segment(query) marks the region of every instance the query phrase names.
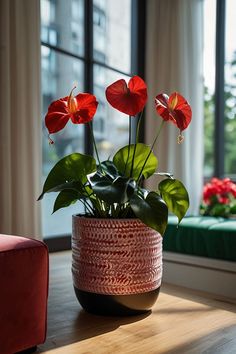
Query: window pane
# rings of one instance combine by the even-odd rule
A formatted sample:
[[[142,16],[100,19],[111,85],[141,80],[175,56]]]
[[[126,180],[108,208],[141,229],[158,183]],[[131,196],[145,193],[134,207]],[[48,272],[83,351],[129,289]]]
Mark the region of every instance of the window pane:
[[[236,4],[235,0],[226,0],[226,22],[225,45],[225,56],[226,54],[225,63],[225,175],[236,175],[236,147],[235,143],[236,139],[236,47],[235,24]]]
[[[94,59],[125,72],[129,74],[131,70],[131,0],[94,0],[93,4],[94,40]]]
[[[94,92],[99,102],[97,113],[93,121],[94,127],[94,131],[95,137],[99,152],[99,156],[101,160],[107,160],[109,156],[113,156],[116,151],[128,143],[128,129],[129,117],[126,115],[116,110],[110,106],[105,97],[105,88],[110,84],[119,79],[123,79],[128,80],[129,76],[125,76],[97,65],[94,65]]]
[[[80,60],[69,57],[65,55],[59,54],[49,48],[42,46],[42,86],[43,108],[43,117],[44,117],[50,103],[54,100],[63,97],[68,96],[72,88],[76,85],[76,92],[83,91],[83,64]],[[43,120],[43,179],[43,183],[50,170],[57,161],[64,156],[76,151],[83,152],[84,150],[83,142],[84,138],[84,130],[82,125],[73,125],[70,122],[62,131],[52,135],[55,145],[48,146],[48,133],[44,125],[44,118]],[[43,198],[42,202],[42,210],[43,232],[43,236],[50,236],[68,233],[71,231],[71,214],[81,212],[81,207],[78,206],[78,203],[72,207],[61,209],[51,216],[56,193],[50,193]]]
[[[84,51],[84,0],[41,0],[41,41],[68,51],[77,55],[83,55]]]
[[[205,150],[204,167],[204,176],[208,177],[213,175],[214,165],[214,100],[215,78],[215,46],[216,24],[216,0],[205,0],[204,5],[204,93],[205,91],[204,100],[204,146]]]

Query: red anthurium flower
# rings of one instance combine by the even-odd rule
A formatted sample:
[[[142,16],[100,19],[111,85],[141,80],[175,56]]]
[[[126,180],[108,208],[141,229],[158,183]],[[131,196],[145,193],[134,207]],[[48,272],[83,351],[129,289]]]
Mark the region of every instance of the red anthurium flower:
[[[161,94],[157,95],[155,100],[156,110],[159,115],[166,121],[171,121],[180,129],[180,133],[187,128],[191,121],[192,115],[191,107],[185,98],[178,93],[174,91],[169,97],[165,94]],[[180,138],[181,137],[183,138],[181,134]]]
[[[111,105],[111,106],[120,111],[131,116],[134,116],[143,110],[147,100],[147,88],[145,82],[138,76],[134,76],[129,80],[128,85],[124,79],[121,79],[108,86],[106,90],[106,96],[107,100]]]
[[[88,122],[92,120],[94,115],[95,115],[98,103],[95,96],[87,93],[81,93],[74,97],[72,94],[73,89],[68,97],[61,98],[53,102],[52,102],[45,117],[45,123],[48,130],[49,134],[58,132],[63,129],[69,120],[70,119],[75,124],[83,124]]]

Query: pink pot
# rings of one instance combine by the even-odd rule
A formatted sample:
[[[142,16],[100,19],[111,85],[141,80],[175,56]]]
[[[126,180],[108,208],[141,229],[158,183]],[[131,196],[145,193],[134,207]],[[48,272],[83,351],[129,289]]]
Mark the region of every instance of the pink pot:
[[[120,315],[135,314],[150,310],[158,296],[161,283],[162,273],[162,236],[157,232],[147,226],[137,219],[101,219],[78,216],[74,215],[73,220],[72,243],[72,272],[75,291],[78,299],[83,308],[89,312],[112,315]]]

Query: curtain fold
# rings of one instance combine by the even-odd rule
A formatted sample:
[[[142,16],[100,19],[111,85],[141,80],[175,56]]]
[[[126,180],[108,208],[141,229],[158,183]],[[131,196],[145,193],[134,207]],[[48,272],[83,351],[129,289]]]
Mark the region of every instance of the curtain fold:
[[[0,233],[13,234],[37,238],[41,238],[41,225],[40,206],[37,202],[37,198],[40,192],[41,176],[41,111],[40,66],[40,0],[1,0],[0,5],[0,164],[1,168],[0,179]]]
[[[146,61],[146,80],[149,90],[149,101],[146,112],[146,119],[145,138],[148,143],[152,141],[162,119],[156,115],[154,107],[154,97],[159,93],[164,92],[169,95],[175,91],[181,93],[190,103],[193,113],[191,125],[183,133],[185,138],[181,145],[177,145],[177,137],[179,133],[175,126],[170,123],[165,125],[155,150],[159,161],[158,171],[173,173],[175,178],[180,179],[186,186],[190,195],[190,203],[189,214],[196,215],[199,211],[199,205],[202,191],[203,177],[203,61],[203,0],[147,0]],[[149,187],[156,187],[158,180],[156,176],[149,181]]]

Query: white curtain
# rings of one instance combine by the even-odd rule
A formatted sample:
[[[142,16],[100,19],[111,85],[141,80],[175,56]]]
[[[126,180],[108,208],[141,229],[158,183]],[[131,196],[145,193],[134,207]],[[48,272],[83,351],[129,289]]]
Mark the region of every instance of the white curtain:
[[[190,203],[189,214],[193,215],[199,213],[199,205],[202,191],[203,175],[203,54],[203,0],[147,0],[147,7],[146,65],[146,80],[149,90],[149,100],[146,113],[146,142],[151,143],[161,120],[156,114],[154,108],[154,97],[159,93],[164,92],[169,95],[175,91],[179,92],[189,101],[193,112],[192,121],[188,129],[183,132],[185,139],[181,145],[177,144],[178,129],[170,123],[165,125],[155,150],[159,160],[159,171],[171,172],[186,185],[190,195]],[[157,185],[158,180],[153,178],[149,183],[152,187]]]
[[[40,204],[36,201],[40,192],[41,174],[41,125],[40,102],[41,98],[40,87],[40,5],[39,0],[0,0],[0,7],[0,233],[13,234],[37,238],[41,238]]]

